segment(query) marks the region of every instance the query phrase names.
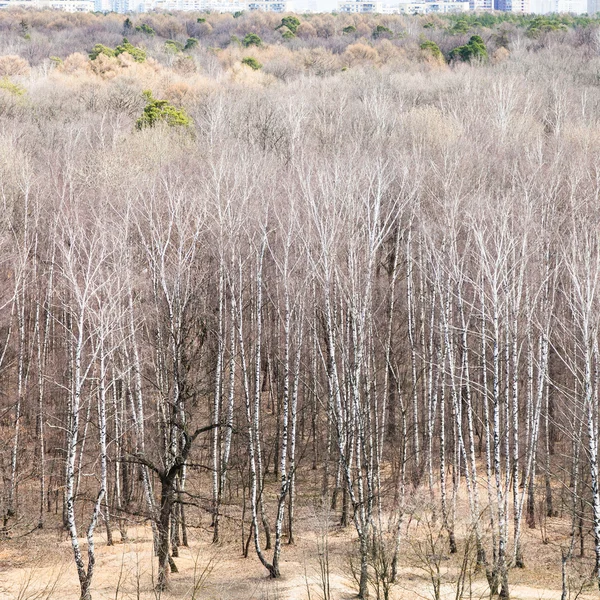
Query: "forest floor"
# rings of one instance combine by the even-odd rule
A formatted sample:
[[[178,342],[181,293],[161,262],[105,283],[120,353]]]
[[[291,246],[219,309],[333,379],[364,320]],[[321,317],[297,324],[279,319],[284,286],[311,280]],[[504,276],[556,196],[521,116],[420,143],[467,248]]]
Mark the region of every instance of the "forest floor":
[[[180,556],[175,560],[180,572],[171,576],[169,591],[161,595],[153,591],[156,563],[151,556],[151,527],[138,524],[128,526],[129,541],[123,544],[115,527],[113,546],[106,546],[106,531],[100,526],[96,532],[97,563],[92,596],[94,600],[176,600],[321,600],[325,597],[320,575],[320,559],[325,542],[322,532],[327,518],[308,505],[299,503],[294,545],[284,542],[280,580],[269,580],[251,545],[248,558],[242,558],[240,526],[231,524],[237,519],[223,520],[223,543],[213,546],[207,513],[190,523],[188,548],[180,548]],[[57,516],[53,515],[46,528],[0,542],[0,600],[78,600],[78,583],[69,539],[60,526]],[[459,505],[457,515],[458,553],[450,557],[447,551],[447,539],[439,524],[410,516],[406,519],[399,582],[392,590],[391,599],[434,599],[432,577],[440,569],[441,597],[448,600],[457,598],[457,578],[467,545],[458,520],[463,508]],[[524,527],[523,536],[525,568],[510,570],[511,598],[527,600],[558,600],[561,596],[561,550],[568,546],[569,519],[557,517],[533,529]],[[355,597],[356,588],[352,575],[353,525],[346,528],[331,524],[326,542],[329,553],[330,600],[344,600]],[[574,558],[569,565],[569,600],[597,597],[597,591],[588,581],[593,567],[591,546],[587,545],[585,559]],[[488,597],[489,592],[485,576],[469,568],[462,597],[471,599]],[[84,551],[87,543],[83,537],[80,542]]]
[[[282,578],[276,581],[268,579],[251,546],[248,559],[241,556],[241,541],[229,539],[218,546],[211,544],[211,531],[199,528],[190,530],[190,548],[180,548],[180,556],[176,560],[179,572],[171,576],[169,593],[161,594],[163,599],[258,600],[311,599],[323,597],[320,573],[319,548],[323,538],[304,528],[296,534],[296,544],[283,546]],[[78,584],[69,541],[64,533],[45,529],[20,539],[0,543],[0,600],[50,599],[68,600],[78,598]],[[105,532],[99,530],[96,535],[98,561],[93,586],[93,600],[124,599],[159,599],[161,595],[153,591],[156,563],[151,559],[151,527],[138,526],[128,528],[129,541],[121,544],[118,531],[114,533],[116,544],[107,547]],[[526,600],[559,600],[561,593],[560,549],[550,543],[542,544],[539,530],[527,530],[524,537],[525,568],[510,570],[511,597]],[[419,561],[418,556],[423,555],[411,544],[402,556],[399,582],[392,592],[392,598],[433,598],[431,574],[439,563],[443,598],[455,598],[459,564],[465,554],[460,549],[456,559],[443,555],[438,562],[435,557]],[[352,545],[352,526],[345,529],[335,528],[329,536],[331,599],[342,600],[356,596],[349,556]],[[570,576],[571,598],[576,598],[583,582],[580,571],[589,573],[591,565],[587,560],[574,559]],[[476,598],[486,597],[488,593],[485,575],[475,573],[465,586],[465,597]],[[597,597],[592,589],[587,588],[580,597]]]

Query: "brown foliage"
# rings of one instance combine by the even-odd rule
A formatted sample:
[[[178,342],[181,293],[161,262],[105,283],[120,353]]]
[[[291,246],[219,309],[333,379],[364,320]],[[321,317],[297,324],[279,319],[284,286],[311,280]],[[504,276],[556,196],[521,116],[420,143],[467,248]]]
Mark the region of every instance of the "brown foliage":
[[[85,55],[81,53],[75,53],[68,56],[58,68],[61,71],[68,74],[73,74],[79,71],[90,71],[90,62],[89,58]]]
[[[30,71],[30,67],[28,61],[17,55],[5,55],[0,57],[0,76],[9,76],[28,75]]]
[[[354,66],[360,64],[373,63],[377,61],[379,57],[377,50],[364,42],[358,42],[349,46],[348,46],[344,53],[342,58],[348,66]]]

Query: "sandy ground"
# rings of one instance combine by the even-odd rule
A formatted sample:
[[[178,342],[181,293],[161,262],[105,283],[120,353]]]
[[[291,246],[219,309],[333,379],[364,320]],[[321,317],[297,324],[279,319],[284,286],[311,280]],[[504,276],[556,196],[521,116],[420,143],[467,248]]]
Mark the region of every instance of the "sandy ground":
[[[226,541],[219,546],[211,545],[211,530],[202,527],[190,529],[190,548],[182,548],[176,562],[180,573],[172,574],[169,591],[161,595],[153,591],[156,563],[151,554],[151,529],[141,524],[128,529],[129,541],[121,544],[119,533],[115,532],[115,545],[108,548],[104,531],[98,530],[96,538],[98,560],[93,585],[93,600],[145,599],[228,600],[321,600],[324,596],[320,582],[318,524],[313,515],[300,519],[296,544],[283,546],[280,581],[269,581],[251,546],[249,558],[242,558],[239,533],[224,531]],[[78,600],[78,584],[69,541],[57,527],[0,543],[0,600],[41,600],[52,598],[59,600]],[[540,530],[526,530],[523,544],[526,563],[526,569],[512,569],[511,576],[511,598],[529,600],[558,600],[561,594],[560,549],[566,523],[558,519],[547,530],[547,543],[542,543]],[[401,562],[400,580],[390,596],[395,599],[434,598],[430,572],[435,571],[435,559],[419,558],[425,536],[424,527],[411,522],[408,529],[418,542],[406,542]],[[331,600],[343,600],[356,597],[348,556],[353,546],[352,528],[332,527],[329,535]],[[439,561],[443,599],[456,599],[456,580],[461,556],[449,558],[443,551]],[[465,584],[464,598],[485,598],[488,594],[485,578],[480,572]],[[577,597],[581,579],[576,571],[588,572],[592,564],[577,558],[571,569],[571,600]],[[580,597],[597,597],[593,590],[588,587]]]
[[[205,510],[190,507],[187,513],[189,548],[180,548],[180,556],[175,559],[179,572],[172,574],[168,591],[161,594],[154,591],[157,563],[152,554],[152,534],[149,524],[131,521],[128,525],[128,542],[122,543],[117,526],[113,528],[114,546],[107,546],[104,527],[98,527],[95,534],[97,561],[92,587],[92,600],[347,600],[355,597],[357,587],[352,575],[351,557],[356,548],[354,526],[338,527],[339,514],[327,516],[320,503],[319,482],[307,479],[303,484],[306,495],[298,496],[293,546],[284,539],[281,564],[282,579],[270,581],[251,544],[248,558],[242,558],[240,499],[223,506],[224,514],[221,522],[222,544],[213,545],[210,517]],[[79,587],[70,541],[61,526],[59,514],[47,514],[47,526],[42,530],[31,529],[36,524],[23,521],[11,534],[11,539],[0,539],[0,600],[79,600]],[[439,520],[431,521],[431,499],[426,490],[420,489],[407,497],[407,513],[404,520],[398,583],[392,590],[389,600],[435,600],[432,575],[436,576],[438,567],[441,583],[441,600],[460,600],[456,583],[467,543],[468,502],[460,494],[457,501],[456,520],[457,554],[449,556],[447,538]],[[510,570],[510,597],[516,600],[561,600],[561,552],[567,549],[570,541],[571,520],[566,512],[553,519],[543,519],[533,530],[523,524],[522,545],[526,568]],[[584,558],[575,558],[570,562],[568,574],[569,592],[567,600],[598,599],[598,590],[590,578],[593,568],[592,536],[588,530]],[[478,572],[466,578],[462,598],[470,600],[490,597],[485,573]],[[320,574],[325,530],[329,557],[330,595],[325,597]],[[274,491],[266,496],[269,516],[274,515],[276,495]],[[487,549],[491,548],[490,531],[485,531]],[[25,507],[24,514],[36,514],[35,507]],[[86,522],[84,515],[79,515],[80,528]],[[79,540],[85,554],[86,539]],[[473,547],[469,556],[474,567]]]

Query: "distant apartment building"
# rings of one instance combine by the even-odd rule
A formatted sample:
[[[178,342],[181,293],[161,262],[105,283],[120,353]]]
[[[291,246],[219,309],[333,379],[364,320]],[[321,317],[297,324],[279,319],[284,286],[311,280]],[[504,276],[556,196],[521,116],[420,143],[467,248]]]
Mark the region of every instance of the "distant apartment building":
[[[239,0],[213,0],[209,2],[211,11],[223,13],[233,13],[242,11],[247,10],[247,3]],[[203,1],[207,4],[206,0]]]
[[[511,0],[511,6],[512,12],[520,13],[523,14],[527,14],[531,12],[530,0]]]
[[[141,12],[146,12],[155,8],[155,2],[148,0],[95,0],[96,4],[96,10],[100,12],[114,12],[118,13]]]
[[[0,9],[4,8],[8,8],[12,6],[27,7],[33,7],[37,6],[35,2],[31,1],[24,1],[16,2],[12,0],[0,0]]]
[[[180,10],[185,11],[200,11],[205,10],[206,4],[206,0],[155,0],[151,2],[150,10],[155,9],[170,11]]]
[[[447,14],[467,12],[470,10],[470,4],[468,0],[464,1],[420,2],[403,2],[398,5],[398,14],[425,14],[436,13]]]
[[[286,0],[151,0],[0,0],[0,9],[15,6],[20,6],[41,9],[47,8],[62,10],[69,12],[112,12],[121,13],[138,12],[142,13],[157,9],[169,11],[195,11],[230,12],[259,10],[277,12],[294,12],[293,2]]]
[[[379,1],[369,1],[355,0],[343,1],[343,0],[338,3],[338,11],[341,13],[383,13],[383,4]]]
[[[511,12],[512,10],[512,0],[494,0],[493,3],[493,9],[499,11],[507,12]]]
[[[490,11],[494,9],[494,0],[469,0],[470,10],[476,11],[479,10],[486,11]]]
[[[589,13],[587,0],[557,0],[555,12],[561,13],[580,14]],[[589,14],[595,14],[595,12],[599,12],[597,10],[593,13]]]
[[[293,12],[293,5],[291,2],[279,1],[264,1],[250,2],[247,0],[151,0],[151,5],[147,10],[157,9],[168,11],[208,11],[222,13],[234,13],[239,11],[260,10],[264,10],[276,12]]]
[[[146,10],[158,9],[165,10],[192,11],[206,11],[226,13],[227,12],[234,13],[240,11],[248,11],[259,10],[275,12],[293,12],[294,9],[293,2],[284,0],[257,0],[253,1],[245,0],[150,0],[151,4]],[[127,1],[136,1],[134,0],[124,0]]]
[[[529,7],[529,12],[537,14],[559,13],[582,14],[586,13],[593,15],[600,10],[600,0],[530,0]]]
[[[580,14],[589,13],[591,16],[600,10],[600,0],[495,0],[494,10],[498,10],[526,14],[530,13],[539,14],[559,13]]]
[[[247,10],[253,11],[257,10],[261,11],[276,12],[293,12],[294,7],[292,2],[284,1],[276,1],[258,0],[256,1],[251,1],[246,3]]]
[[[438,13],[446,14],[468,12],[470,9],[469,0],[454,2],[450,1],[434,2],[436,1],[422,2],[402,2],[396,5],[388,5],[383,7],[382,12],[385,14],[404,14],[408,15]]]
[[[17,7],[28,7],[38,9],[48,9],[61,10],[72,13],[79,12],[92,12],[96,9],[94,0],[0,0],[0,8]]]
[[[384,4],[383,0],[338,0],[338,9],[339,13],[354,14],[374,13],[381,14],[401,14],[460,13],[470,11],[487,11],[491,10],[506,11],[524,14],[532,13],[539,14],[556,13],[587,14],[594,15],[600,12],[600,0],[452,0],[402,1],[396,4]],[[294,3],[290,0],[0,0],[0,9],[14,6],[63,10],[67,12],[111,12],[122,13],[137,12],[141,13],[156,10],[231,13],[246,11],[294,12]],[[308,0],[310,4],[310,12],[318,12],[318,0]]]
[[[94,2],[91,0],[40,0],[37,5],[41,8],[47,8],[59,10],[64,10],[68,12],[92,12],[94,9]]]

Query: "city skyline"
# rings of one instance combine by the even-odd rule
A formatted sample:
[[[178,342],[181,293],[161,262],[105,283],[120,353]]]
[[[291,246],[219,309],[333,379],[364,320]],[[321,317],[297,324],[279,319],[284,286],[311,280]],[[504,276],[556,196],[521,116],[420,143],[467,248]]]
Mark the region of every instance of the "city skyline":
[[[64,10],[71,12],[89,12],[94,11],[123,13],[162,10],[233,12],[248,10],[263,10],[275,12],[324,13],[336,11],[359,14],[370,13],[393,14],[417,14],[459,12],[482,10],[487,11],[492,10],[525,14],[547,14],[551,13],[594,14],[598,12],[599,0],[450,0],[438,2],[434,0],[396,1],[368,0],[0,0],[0,8],[23,6]]]

